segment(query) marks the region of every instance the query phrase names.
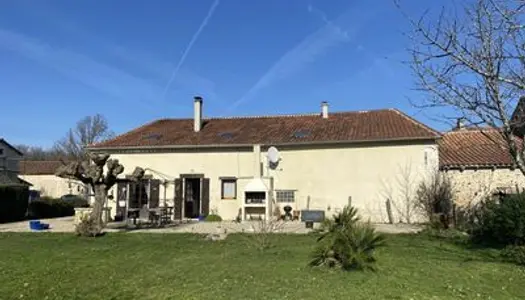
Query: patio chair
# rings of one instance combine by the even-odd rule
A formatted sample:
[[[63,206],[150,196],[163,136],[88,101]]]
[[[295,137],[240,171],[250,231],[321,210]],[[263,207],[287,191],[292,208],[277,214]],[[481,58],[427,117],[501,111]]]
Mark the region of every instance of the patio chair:
[[[150,220],[150,213],[148,208],[146,207],[148,206],[144,206],[140,209],[139,214],[139,219],[142,221],[146,220],[146,222]]]

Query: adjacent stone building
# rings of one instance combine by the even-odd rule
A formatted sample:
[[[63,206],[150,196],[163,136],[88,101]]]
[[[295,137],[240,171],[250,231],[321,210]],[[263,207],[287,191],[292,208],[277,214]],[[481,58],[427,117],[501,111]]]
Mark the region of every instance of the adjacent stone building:
[[[487,196],[498,193],[507,193],[515,191],[517,186],[521,189],[525,187],[525,176],[517,169],[513,167],[513,161],[509,153],[508,147],[500,134],[499,129],[487,128],[458,128],[452,131],[444,133],[439,143],[439,159],[440,170],[448,175],[454,188],[455,202],[459,205],[466,205],[473,204]]]

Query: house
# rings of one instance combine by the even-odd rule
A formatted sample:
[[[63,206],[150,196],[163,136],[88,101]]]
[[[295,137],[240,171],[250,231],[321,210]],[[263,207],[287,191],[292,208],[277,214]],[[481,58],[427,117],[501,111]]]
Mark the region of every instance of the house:
[[[23,153],[10,144],[4,139],[0,137],[0,185],[8,186],[15,185],[28,185],[28,183],[18,178],[19,170],[19,161],[23,158]]]
[[[62,178],[55,175],[57,168],[63,164],[61,161],[36,161],[24,160],[20,162],[20,178],[32,184],[31,190],[38,193],[40,197],[47,197],[58,198],[62,196],[70,194],[75,195],[85,195],[88,191],[85,185],[78,181]]]
[[[438,168],[437,141],[441,134],[395,109],[346,112],[329,112],[328,103],[323,102],[319,113],[296,115],[208,118],[203,118],[203,99],[195,96],[193,119],[161,119],[139,127],[110,140],[88,147],[91,152],[108,153],[125,167],[126,172],[130,172],[137,166],[145,168],[148,182],[139,189],[128,184],[120,184],[113,189],[108,205],[117,218],[125,217],[134,199],[141,193],[139,204],[151,206],[163,205],[174,206],[174,218],[194,218],[216,212],[225,220],[232,220],[239,216],[245,219],[267,216],[278,208],[281,213],[286,205],[295,211],[307,209],[324,211],[327,215],[339,211],[350,202],[359,209],[363,218],[378,222],[387,222],[386,195],[392,200],[396,222],[403,217],[403,189],[397,185],[399,170],[405,170],[415,179]],[[267,153],[271,147],[277,148],[271,150],[274,161],[269,161]]]
[[[439,158],[440,170],[446,173],[452,184],[454,192],[455,203],[459,205],[467,205],[474,204],[493,193],[509,193],[515,191],[516,187],[525,188],[525,176],[515,167],[507,145],[497,128],[465,128],[459,127],[444,134],[439,143]]]

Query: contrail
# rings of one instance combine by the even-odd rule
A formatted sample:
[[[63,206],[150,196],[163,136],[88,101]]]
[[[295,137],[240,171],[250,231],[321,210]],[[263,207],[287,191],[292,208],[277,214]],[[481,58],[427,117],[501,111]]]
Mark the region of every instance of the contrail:
[[[367,11],[348,10],[333,21],[329,21],[322,12],[310,5],[307,7],[309,12],[320,14],[323,21],[324,25],[306,37],[300,42],[290,49],[274,63],[266,73],[239,99],[226,109],[231,112],[241,104],[251,99],[261,90],[277,82],[288,78],[297,73],[307,65],[326,53],[331,49],[342,43],[351,41],[355,36],[363,23],[369,19],[373,12],[369,10]],[[345,31],[336,23],[344,23],[349,22],[349,31]]]
[[[206,16],[200,25],[198,29],[192,37],[189,43],[183,53],[178,63],[174,69],[170,78],[164,90],[162,96],[163,100],[170,86],[177,74],[180,68],[184,62],[191,49],[210,19],[213,15],[216,8],[219,4],[219,0],[214,0]]]

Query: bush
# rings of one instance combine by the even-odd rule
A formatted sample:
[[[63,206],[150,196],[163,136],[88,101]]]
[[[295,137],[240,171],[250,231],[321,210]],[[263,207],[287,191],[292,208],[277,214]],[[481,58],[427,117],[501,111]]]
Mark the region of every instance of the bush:
[[[215,214],[210,214],[206,216],[205,219],[206,222],[221,222],[222,220],[222,219],[219,215]]]
[[[42,197],[40,200],[34,201],[29,204],[29,208],[28,213],[30,218],[53,218],[57,217],[74,216],[74,207],[89,207],[86,199],[80,198],[66,201],[59,198]]]
[[[385,240],[384,236],[376,232],[370,223],[360,223],[356,208],[346,206],[341,213],[337,214],[331,219],[324,220],[320,230],[321,234],[317,240],[318,245],[313,254],[310,262],[310,266],[326,266],[330,268],[339,268],[343,270],[364,270],[368,269],[375,270],[374,264],[376,260],[374,255],[375,249],[385,244]]]
[[[500,199],[491,199],[487,200],[481,204],[479,210],[476,215],[476,221],[473,230],[473,241],[478,243],[502,245],[525,245],[525,193],[521,193],[507,196]]]
[[[77,236],[90,237],[96,237],[102,235],[102,228],[88,215],[82,215],[80,220],[78,224],[76,225],[75,226],[75,231],[77,235]]]
[[[29,189],[24,186],[0,186],[0,223],[5,222],[9,222],[23,220],[26,215],[27,210],[28,206],[29,194]]]
[[[67,197],[62,197],[60,200],[70,204],[75,208],[88,207],[89,207],[89,203],[88,202],[84,197],[76,195],[71,195]]]
[[[436,229],[448,229],[451,222],[453,200],[452,199],[452,186],[449,179],[444,175],[438,172],[432,175],[431,181],[423,181],[420,183],[416,193],[416,204],[419,209],[424,212],[430,223],[430,226]]]
[[[502,258],[506,261],[525,266],[525,246],[521,246],[511,245],[502,250],[501,254]]]

